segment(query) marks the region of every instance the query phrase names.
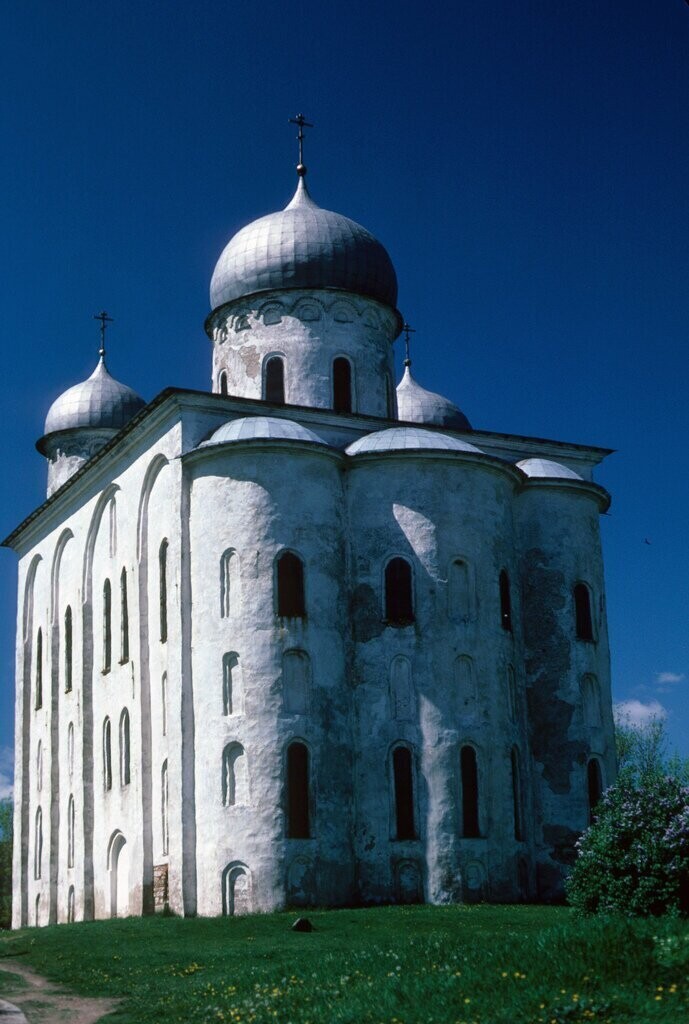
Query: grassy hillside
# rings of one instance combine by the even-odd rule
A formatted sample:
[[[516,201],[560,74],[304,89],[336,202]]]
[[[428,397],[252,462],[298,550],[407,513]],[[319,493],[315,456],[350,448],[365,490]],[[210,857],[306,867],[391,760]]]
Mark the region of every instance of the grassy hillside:
[[[689,925],[671,921],[581,921],[564,908],[475,906],[417,907],[308,912],[316,930],[308,935],[289,930],[295,913],[208,920],[132,919],[27,930],[0,937],[0,956],[18,955],[36,969],[84,994],[121,997],[124,1001],[107,1022],[122,1024],[218,1022],[289,1024],[430,1024],[583,1024],[587,1022],[655,1024],[689,1020]]]

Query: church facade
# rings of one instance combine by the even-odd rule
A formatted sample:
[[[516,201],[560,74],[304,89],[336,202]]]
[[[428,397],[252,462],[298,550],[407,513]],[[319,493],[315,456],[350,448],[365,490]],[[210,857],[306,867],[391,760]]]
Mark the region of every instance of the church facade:
[[[555,899],[593,805],[615,771],[600,520],[610,500],[592,476],[606,449],[473,430],[456,405],[416,383],[407,358],[403,380],[395,389],[392,344],[402,329],[394,268],[384,247],[359,224],[314,204],[300,163],[296,195],[285,209],[246,226],[229,241],[213,273],[207,331],[214,352],[210,392],[167,389],[147,404],[106,370],[104,348],[93,376],[56,399],[37,447],[48,461],[48,498],[5,541],[19,556],[16,679],[14,926],[173,910],[186,915],[236,914],[295,905],[346,905],[384,902]]]

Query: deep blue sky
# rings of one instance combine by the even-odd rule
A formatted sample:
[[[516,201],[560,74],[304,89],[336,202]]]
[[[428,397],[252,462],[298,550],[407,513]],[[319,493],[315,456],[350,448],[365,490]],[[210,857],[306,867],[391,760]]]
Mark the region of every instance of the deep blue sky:
[[[399,273],[401,311],[415,324],[414,369],[419,380],[457,400],[476,427],[598,444],[618,449],[598,474],[613,495],[612,514],[603,521],[615,696],[666,707],[672,740],[689,754],[689,494],[687,408],[689,85],[689,6],[682,0],[474,0],[446,5],[374,3],[135,2],[0,2],[0,181],[4,453],[0,530],[4,535],[44,497],[45,466],[33,446],[52,398],[92,370],[98,345],[94,313],[104,306],[114,316],[109,361],[112,372],[150,399],[165,386],[209,387],[211,349],[202,329],[213,263],[230,235],[247,221],[284,205],[294,188],[295,142],[287,118],[302,109],[316,125],[308,140],[309,185],[316,201],[363,223],[385,243]],[[0,554],[0,635],[6,656],[0,677],[0,749],[12,743],[15,555],[3,550]]]

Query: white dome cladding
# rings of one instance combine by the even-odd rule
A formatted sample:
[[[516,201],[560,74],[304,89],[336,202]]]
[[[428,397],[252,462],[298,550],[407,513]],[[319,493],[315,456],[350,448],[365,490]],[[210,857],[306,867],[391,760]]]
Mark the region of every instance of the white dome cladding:
[[[127,424],[147,403],[132,389],[112,378],[101,357],[94,371],[88,379],[70,388],[57,398],[50,407],[45,421],[44,434],[79,428],[106,428],[118,430]]]
[[[265,216],[247,225],[234,235],[221,254],[212,276],[210,296],[212,310],[242,296],[272,290],[308,288],[341,290],[372,298],[394,308],[397,300],[397,281],[394,268],[386,249],[366,229],[343,215],[321,208],[311,199],[302,176],[294,197],[285,209]]]
[[[471,431],[471,426],[468,420],[458,407],[447,398],[423,388],[413,377],[407,365],[403,377],[396,389],[398,410],[398,419],[402,421],[423,423],[444,426],[461,431]]]
[[[466,452],[477,454],[484,454],[480,449],[471,444],[445,434],[413,427],[393,427],[366,435],[351,444],[346,450],[347,455],[355,455],[371,452],[379,452],[413,450],[436,450]]]
[[[532,458],[519,461],[516,466],[529,477],[534,478],[564,479],[583,480],[581,476],[574,471],[563,465],[554,461],[536,458]]]
[[[241,418],[229,421],[216,430],[201,446],[207,446],[241,441],[274,439],[313,443],[326,446],[326,442],[314,433],[293,420],[276,417],[253,416]]]

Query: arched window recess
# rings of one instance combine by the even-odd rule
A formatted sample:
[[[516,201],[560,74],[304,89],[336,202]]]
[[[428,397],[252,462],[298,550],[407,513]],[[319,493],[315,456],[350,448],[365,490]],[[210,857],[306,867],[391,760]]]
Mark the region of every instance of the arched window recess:
[[[573,591],[575,614],[575,627],[577,639],[588,641],[594,641],[591,593],[589,588],[584,582],[579,582],[574,586]]]
[[[286,834],[289,839],[307,839],[311,837],[310,824],[310,805],[309,753],[307,746],[303,742],[295,740],[288,745],[286,759],[287,821]]]
[[[333,408],[336,413],[351,413],[353,409],[352,376],[352,367],[348,358],[339,355],[333,361],[332,369],[333,389]]]
[[[266,361],[264,371],[264,400],[273,404],[285,404],[285,385],[284,362],[281,356],[275,355],[270,357]]]
[[[413,591],[413,580],[412,567],[406,559],[400,557],[396,557],[389,560],[385,568],[384,581],[385,596],[384,607],[384,618],[388,625],[404,626],[411,624],[414,620]]]
[[[279,617],[294,618],[302,618],[306,616],[304,577],[304,565],[301,559],[291,551],[284,551],[278,556],[276,568],[277,603],[277,613]]]
[[[392,749],[392,776],[395,819],[395,839],[400,840],[413,840],[417,838],[414,805],[415,798],[414,789],[414,766],[412,752],[408,746],[398,745]]]

